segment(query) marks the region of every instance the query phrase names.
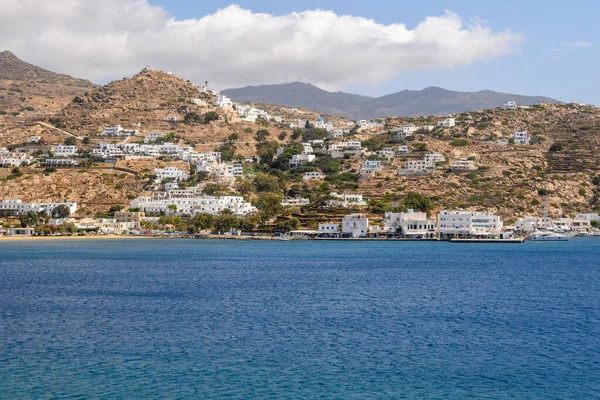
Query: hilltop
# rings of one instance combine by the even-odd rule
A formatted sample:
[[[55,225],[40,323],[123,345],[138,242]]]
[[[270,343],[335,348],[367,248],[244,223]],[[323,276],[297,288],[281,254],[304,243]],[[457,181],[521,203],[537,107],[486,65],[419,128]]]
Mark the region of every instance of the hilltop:
[[[253,86],[237,89],[229,89],[221,92],[238,102],[262,103],[292,107],[299,107],[316,110],[334,115],[355,119],[366,119],[393,116],[445,115],[477,110],[489,109],[501,106],[508,101],[514,101],[524,105],[557,102],[553,99],[539,96],[525,96],[503,93],[487,90],[475,92],[464,92],[452,91],[436,87],[430,87],[419,91],[407,90],[377,98],[357,95],[340,92],[329,92],[307,83],[294,82],[288,84]]]
[[[53,114],[63,108],[77,95],[82,94],[96,86],[87,80],[74,78],[70,76],[49,71],[28,63],[20,59],[10,51],[0,52],[0,113],[7,118],[23,119],[32,118]]]

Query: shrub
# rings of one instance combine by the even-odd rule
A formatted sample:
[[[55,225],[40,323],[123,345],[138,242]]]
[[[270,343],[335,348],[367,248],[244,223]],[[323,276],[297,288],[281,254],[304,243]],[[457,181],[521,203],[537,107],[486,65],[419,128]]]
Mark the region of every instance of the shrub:
[[[559,142],[556,142],[552,144],[549,150],[551,152],[559,152],[563,150],[564,148],[563,144]]]
[[[467,140],[463,139],[455,139],[450,142],[450,145],[454,147],[461,147],[468,146],[469,142]]]

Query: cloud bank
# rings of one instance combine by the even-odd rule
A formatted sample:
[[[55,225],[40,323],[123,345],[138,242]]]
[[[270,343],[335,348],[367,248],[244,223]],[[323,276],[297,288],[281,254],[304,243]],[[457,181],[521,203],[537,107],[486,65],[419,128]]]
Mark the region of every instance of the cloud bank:
[[[279,16],[254,12],[233,5],[198,19],[175,20],[164,9],[148,4],[147,0],[44,0],[4,0],[0,12],[0,49],[11,50],[23,59],[46,68],[99,82],[132,75],[148,65],[173,72],[181,77],[211,82],[211,86],[223,88],[301,79],[331,89],[339,89],[349,83],[382,83],[408,71],[457,67],[510,54],[519,46],[522,37],[508,30],[495,32],[480,21],[464,22],[457,14],[447,11],[443,15],[427,17],[411,30],[401,23],[385,25],[360,17],[336,14],[331,11],[314,10]]]

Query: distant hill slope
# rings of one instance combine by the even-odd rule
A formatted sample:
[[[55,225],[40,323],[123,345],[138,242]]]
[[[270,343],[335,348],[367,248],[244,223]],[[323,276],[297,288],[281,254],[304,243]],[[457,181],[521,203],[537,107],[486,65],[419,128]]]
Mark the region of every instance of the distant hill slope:
[[[447,90],[436,87],[430,87],[419,91],[407,90],[377,98],[338,92],[334,93],[323,90],[311,84],[297,82],[288,84],[255,86],[250,86],[243,88],[225,90],[221,92],[235,101],[261,103],[318,110],[325,113],[356,119],[396,116],[443,115],[498,107],[509,101],[515,101],[520,104],[526,105],[544,102],[555,103],[554,99],[538,96],[525,96],[496,92],[488,90],[473,92],[460,92]]]
[[[74,78],[68,75],[60,74],[49,71],[28,63],[20,59],[10,51],[4,51],[0,53],[0,79],[16,81],[32,82],[52,84],[58,84],[68,86],[73,86],[87,88],[91,88],[97,86],[87,80]]]
[[[65,106],[76,96],[82,94],[96,86],[90,81],[52,72],[28,63],[20,59],[10,51],[2,51],[0,55],[0,114],[10,113],[17,119],[33,119],[52,114]]]

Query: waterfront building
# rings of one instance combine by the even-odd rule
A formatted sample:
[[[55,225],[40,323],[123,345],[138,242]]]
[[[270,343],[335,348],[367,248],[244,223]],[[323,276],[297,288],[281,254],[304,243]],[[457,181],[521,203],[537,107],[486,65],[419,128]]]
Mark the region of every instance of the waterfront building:
[[[455,211],[446,211],[438,213],[438,225],[439,237],[444,239],[459,238],[470,238],[475,237],[492,238],[499,237],[503,227],[502,219],[498,216],[483,212],[472,212],[459,210]]]
[[[26,213],[31,211],[36,213],[44,211],[51,216],[55,208],[59,206],[64,206],[68,207],[70,214],[74,214],[77,210],[77,203],[25,203],[18,199],[10,199],[6,200],[0,200],[0,214],[18,215]]]
[[[344,236],[348,236],[352,238],[363,238],[368,236],[369,232],[369,219],[363,214],[349,214],[351,215],[344,216],[342,220],[342,233]]]
[[[408,211],[399,213],[389,212],[385,213],[384,220],[384,229],[390,233],[398,233],[404,238],[434,238],[436,234],[436,225],[435,221],[427,217],[426,212],[416,212],[410,208]]]

